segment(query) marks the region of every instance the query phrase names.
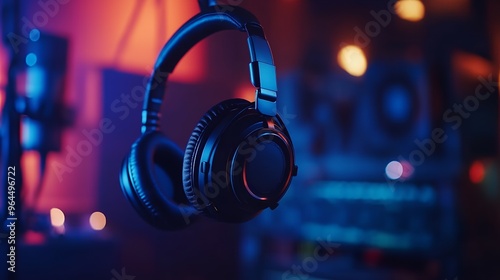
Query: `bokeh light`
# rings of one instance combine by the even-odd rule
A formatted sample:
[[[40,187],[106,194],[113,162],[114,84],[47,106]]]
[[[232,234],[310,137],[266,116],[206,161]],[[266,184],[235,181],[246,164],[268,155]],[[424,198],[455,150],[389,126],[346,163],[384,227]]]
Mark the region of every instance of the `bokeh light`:
[[[351,75],[357,77],[361,76],[366,72],[367,66],[367,60],[361,48],[353,45],[347,45],[340,50],[338,56],[338,62],[342,69],[343,69]]]
[[[30,31],[29,36],[30,40],[34,42],[38,41],[40,38],[40,32],[39,30],[35,28]]]
[[[396,161],[392,161],[388,163],[385,169],[386,176],[390,179],[395,180],[399,179],[403,174],[403,166],[400,162]]]
[[[92,213],[89,219],[89,222],[92,229],[97,230],[101,230],[105,227],[106,223],[106,219],[105,215],[101,212],[96,212]]]
[[[51,225],[55,227],[60,227],[64,225],[65,220],[65,216],[62,210],[58,208],[51,208],[50,211],[50,217]]]
[[[28,53],[30,54],[27,54],[25,61],[28,66],[32,66],[36,64],[37,60],[37,56],[33,53]]]
[[[406,20],[415,22],[418,21],[422,20],[425,14],[425,7],[421,1],[419,0],[399,0],[395,5],[395,10],[398,16],[403,19]]]

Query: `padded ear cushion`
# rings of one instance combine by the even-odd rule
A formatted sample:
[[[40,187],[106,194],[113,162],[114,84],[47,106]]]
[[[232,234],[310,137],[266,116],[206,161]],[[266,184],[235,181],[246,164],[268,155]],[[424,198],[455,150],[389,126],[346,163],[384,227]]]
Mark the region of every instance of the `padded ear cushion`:
[[[210,132],[234,109],[244,108],[250,104],[249,101],[241,99],[230,99],[221,102],[213,107],[203,116],[195,127],[188,141],[184,156],[183,167],[183,183],[185,195],[189,201],[197,210],[206,212],[205,202],[200,200],[194,191],[195,185],[192,181],[192,168],[195,155],[196,155],[195,150],[199,148],[199,144],[200,140],[205,134]]]
[[[173,230],[182,228],[189,224],[195,209],[189,206],[182,189],[182,152],[177,146],[158,131],[153,131],[145,134],[133,144],[129,155],[123,162],[120,180],[123,192],[138,212],[144,219],[157,228]]]

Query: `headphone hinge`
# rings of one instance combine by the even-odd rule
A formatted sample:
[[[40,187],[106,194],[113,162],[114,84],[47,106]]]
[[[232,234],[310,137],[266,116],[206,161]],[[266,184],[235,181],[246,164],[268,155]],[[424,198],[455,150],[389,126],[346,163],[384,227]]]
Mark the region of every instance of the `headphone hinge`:
[[[262,114],[268,116],[272,116],[270,117],[276,116],[277,109],[276,108],[276,92],[261,88],[256,89],[255,109],[258,111]]]

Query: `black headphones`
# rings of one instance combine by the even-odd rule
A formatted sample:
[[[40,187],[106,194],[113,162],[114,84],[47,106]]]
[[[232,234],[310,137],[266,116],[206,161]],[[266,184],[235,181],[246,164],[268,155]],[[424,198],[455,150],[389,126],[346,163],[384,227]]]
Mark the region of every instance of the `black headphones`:
[[[130,153],[123,161],[120,181],[124,194],[143,218],[157,228],[170,230],[182,228],[190,223],[189,215],[200,212],[219,221],[238,223],[249,220],[268,207],[274,209],[290,185],[292,177],[297,173],[292,142],[283,122],[276,110],[277,92],[276,74],[271,51],[262,28],[256,18],[246,10],[232,6],[227,9],[208,7],[183,25],[166,44],[160,53],[146,89],[142,118],[142,136],[132,145]],[[166,86],[168,74],[172,72],[179,61],[190,48],[209,35],[222,30],[237,30],[247,32],[250,55],[250,76],[252,84],[256,87],[256,103],[240,99],[226,100],[214,106],[204,115],[196,126],[188,142],[184,156],[176,145],[159,131],[160,110]],[[169,195],[163,194],[170,185],[174,191]]]

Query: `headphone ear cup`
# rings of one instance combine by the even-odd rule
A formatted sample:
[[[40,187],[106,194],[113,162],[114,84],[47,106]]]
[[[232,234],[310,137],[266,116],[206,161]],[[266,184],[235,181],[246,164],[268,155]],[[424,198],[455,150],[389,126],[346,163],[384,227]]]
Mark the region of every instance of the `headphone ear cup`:
[[[197,183],[192,181],[192,175],[195,158],[195,150],[200,149],[204,148],[200,146],[200,140],[202,136],[209,131],[213,130],[234,109],[243,108],[249,105],[249,101],[241,99],[230,99],[221,102],[214,106],[203,116],[195,127],[188,141],[184,156],[182,173],[184,190],[186,196],[189,201],[197,210],[207,214],[206,207],[209,202],[196,193],[197,187]]]
[[[186,196],[193,206],[198,210],[219,221],[236,223],[248,221],[266,208],[274,209],[288,188],[292,178],[296,173],[294,162],[293,145],[279,115],[271,117],[262,114],[256,110],[253,103],[239,99],[232,99],[220,103],[212,108],[204,115],[196,126],[189,140],[184,157],[183,170],[183,183]]]
[[[177,146],[158,131],[152,131],[141,136],[132,146],[130,153],[123,161],[120,181],[123,192],[142,218],[157,228],[171,230],[183,228],[190,223],[196,210],[190,207],[182,189],[182,162],[183,156],[181,151]]]

